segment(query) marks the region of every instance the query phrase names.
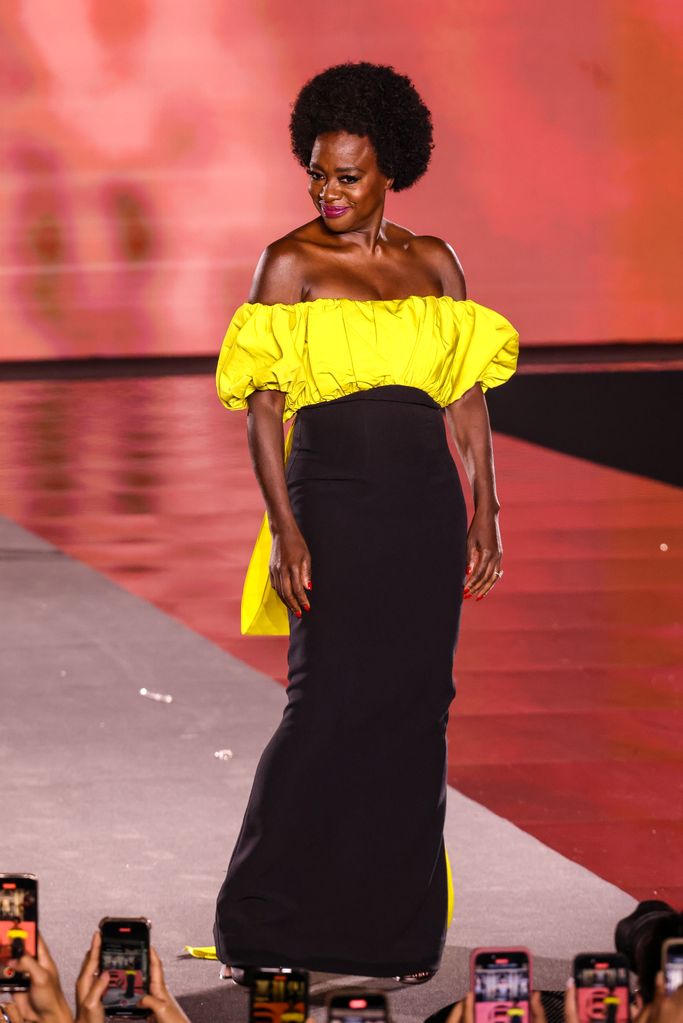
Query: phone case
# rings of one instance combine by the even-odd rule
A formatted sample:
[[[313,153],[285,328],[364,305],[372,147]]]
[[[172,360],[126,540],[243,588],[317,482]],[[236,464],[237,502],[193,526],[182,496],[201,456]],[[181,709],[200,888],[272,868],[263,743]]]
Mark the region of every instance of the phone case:
[[[113,971],[111,975],[116,981],[112,980],[102,998],[105,1005],[105,1018],[109,1020],[124,1019],[136,1020],[146,1018],[149,1014],[148,1010],[139,1008],[133,1004],[125,1005],[107,1004],[107,997],[109,993],[123,987],[123,980],[129,981],[129,977],[123,974],[124,969],[128,970],[133,977],[133,971],[140,969],[137,965],[130,964],[126,966],[119,964]],[[147,951],[149,951],[149,937],[151,929],[151,921],[144,916],[136,917],[113,917],[105,916],[99,922],[100,934],[108,924],[120,925],[133,924],[142,924],[147,930]],[[149,978],[149,956],[147,953],[147,971],[140,970],[142,988],[143,992],[148,990]],[[124,992],[127,999],[134,996],[139,998],[139,991]],[[104,968],[102,955],[104,944],[100,956],[100,969]],[[135,985],[135,980],[130,982]]]
[[[35,874],[28,872],[7,872],[0,872],[0,883],[10,879],[18,881],[29,881],[33,883],[35,894],[32,913],[22,918],[15,934],[12,929],[14,925],[11,918],[3,915],[3,933],[0,937],[0,944],[3,948],[3,954],[0,958],[0,992],[16,992],[27,991],[30,987],[28,975],[18,972],[11,964],[24,952],[37,956],[38,919],[38,879]],[[12,899],[12,895],[9,892],[6,898]],[[18,911],[9,909],[10,913]]]
[[[476,1023],[529,1023],[529,1000],[523,1000],[522,1005],[526,1005],[526,1009],[521,1006],[515,1007],[510,999],[501,998],[499,1002],[475,1002],[474,1014]],[[532,962],[530,952],[526,947],[518,946],[502,947],[481,947],[473,950],[470,957],[470,991],[475,992],[476,988],[475,965],[478,956],[484,954],[496,954],[501,955],[522,953],[526,956],[528,965],[528,986],[529,996],[533,989]]]
[[[628,1023],[630,1016],[630,995],[627,978],[623,987],[619,986],[610,990],[603,984],[597,983],[591,986],[585,986],[580,983],[580,972],[587,968],[597,968],[590,962],[604,960],[610,964],[610,968],[618,968],[624,970],[628,979],[628,963],[622,954],[613,952],[580,953],[575,956],[572,971],[576,987],[576,1003],[579,1020],[589,1023],[593,1021],[601,1023],[607,1018],[607,1007],[611,1002],[614,1007],[614,1014],[615,1023]]]

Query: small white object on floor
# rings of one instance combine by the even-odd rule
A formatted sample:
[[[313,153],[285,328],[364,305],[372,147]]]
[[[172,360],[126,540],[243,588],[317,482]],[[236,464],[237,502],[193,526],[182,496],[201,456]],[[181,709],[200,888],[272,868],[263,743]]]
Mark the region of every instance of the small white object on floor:
[[[140,695],[146,698],[157,702],[169,704],[173,702],[173,698],[171,694],[166,694],[150,691],[144,687],[139,690]]]

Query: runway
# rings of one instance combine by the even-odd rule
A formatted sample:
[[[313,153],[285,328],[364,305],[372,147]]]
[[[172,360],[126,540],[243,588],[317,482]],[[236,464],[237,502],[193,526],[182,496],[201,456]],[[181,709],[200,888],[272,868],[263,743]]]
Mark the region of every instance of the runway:
[[[0,511],[3,690],[13,725],[1,755],[13,869],[36,871],[42,881],[42,926],[70,982],[91,933],[103,913],[147,913],[174,990],[194,1020],[245,1017],[244,993],[219,983],[215,964],[174,959],[185,943],[210,944],[214,899],[235,837],[258,755],[279,720],[283,704],[284,640],[239,637],[238,604],[244,568],[262,510],[246,450],[243,416],[223,412],[214,399],[211,379],[200,377],[13,382],[0,386]],[[450,734],[447,842],[455,873],[456,909],[443,970],[430,985],[392,995],[396,1020],[420,1020],[464,991],[466,955],[475,944],[527,943],[534,954],[538,987],[561,988],[575,951],[610,947],[614,922],[639,898],[652,894],[682,901],[675,860],[664,852],[681,844],[680,639],[675,613],[681,590],[681,493],[675,488],[497,435],[496,444],[505,547],[505,580],[494,597],[465,608]],[[168,705],[140,697],[140,687],[174,696]],[[314,1003],[336,978],[315,976]],[[233,758],[219,761],[213,753],[228,747]]]

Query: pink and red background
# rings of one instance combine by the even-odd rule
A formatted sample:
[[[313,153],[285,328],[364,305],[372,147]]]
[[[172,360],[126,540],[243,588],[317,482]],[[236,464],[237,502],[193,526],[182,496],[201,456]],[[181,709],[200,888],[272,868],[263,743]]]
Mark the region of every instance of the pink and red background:
[[[257,255],[268,242],[314,216],[304,172],[289,154],[289,107],[306,78],[347,58],[386,62],[411,75],[433,111],[437,144],[430,173],[411,191],[388,198],[387,216],[419,232],[441,234],[464,262],[471,297],[508,315],[527,344],[681,339],[680,237],[683,9],[666,0],[576,0],[572,3],[484,0],[419,5],[349,0],[342,6],[280,5],[270,0],[238,5],[216,0],[5,0],[0,12],[0,361],[216,353],[234,307],[246,298]],[[680,491],[665,483],[609,468],[498,434],[496,448],[505,548],[505,584],[490,600],[466,606],[456,662],[459,696],[449,727],[449,782],[453,787],[634,896],[683,899],[680,859],[670,854],[683,844],[681,604],[683,538]],[[0,511],[271,677],[286,682],[286,640],[239,636],[239,604],[244,572],[264,509],[247,452],[244,417],[226,413],[217,401],[211,373],[140,378],[105,366],[97,379],[64,380],[53,366],[1,384],[0,406]],[[649,404],[634,373],[636,401],[600,405],[600,430],[625,448],[624,422],[652,423],[653,448],[675,449],[677,434],[661,428],[662,390]],[[552,410],[580,434],[592,392],[577,386],[575,402]],[[517,408],[540,422],[539,406],[519,398]],[[47,604],[36,597],[29,614],[43,615]]]
[[[255,262],[265,244],[315,215],[304,172],[289,154],[289,108],[304,80],[334,62],[363,59],[391,64],[411,76],[434,114],[436,147],[430,172],[412,191],[389,197],[386,214],[417,232],[439,234],[455,246],[466,271],[470,296],[505,313],[519,328],[525,343],[680,339],[682,307],[679,266],[682,167],[680,157],[683,11],[673,0],[610,0],[549,4],[542,0],[466,0],[425,4],[349,1],[341,7],[282,4],[269,0],[239,6],[214,0],[69,0],[13,0],[0,8],[0,218],[0,360],[216,352],[234,307],[245,300]]]

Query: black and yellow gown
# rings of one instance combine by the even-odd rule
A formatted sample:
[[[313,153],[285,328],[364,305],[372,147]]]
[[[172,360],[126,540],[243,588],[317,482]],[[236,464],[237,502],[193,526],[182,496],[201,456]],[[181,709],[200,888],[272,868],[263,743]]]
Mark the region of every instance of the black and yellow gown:
[[[253,390],[272,389],[286,393],[284,419],[296,417],[286,443],[286,479],[293,513],[311,553],[311,611],[298,618],[286,609],[269,583],[270,532],[265,518],[248,569],[242,600],[242,633],[290,634],[287,703],[281,722],[260,759],[241,830],[218,899],[214,933],[219,959],[228,964],[285,966],[368,976],[389,976],[438,968],[445,940],[450,884],[443,838],[446,791],[446,724],[454,690],[452,671],[465,573],[467,518],[459,477],[448,448],[443,410],[478,381],[484,389],[504,383],[516,369],[519,335],[503,316],[470,300],[413,296],[405,299],[360,301],[326,298],[290,304],[245,303],[236,310],[225,335],[217,371],[218,396],[229,409],[244,409]]]

